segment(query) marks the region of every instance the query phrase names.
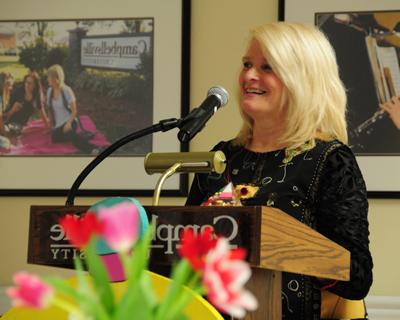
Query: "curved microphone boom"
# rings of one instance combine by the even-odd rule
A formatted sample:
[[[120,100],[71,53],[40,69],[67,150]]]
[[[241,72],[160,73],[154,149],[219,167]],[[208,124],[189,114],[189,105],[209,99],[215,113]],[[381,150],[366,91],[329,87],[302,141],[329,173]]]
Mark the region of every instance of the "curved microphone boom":
[[[206,123],[217,110],[221,107],[227,104],[229,98],[229,94],[222,86],[216,86],[209,89],[208,93],[206,98],[200,106],[192,110],[189,114],[182,122],[180,126],[179,125],[180,130],[177,135],[179,140],[180,141],[185,143],[190,141],[195,135],[203,129]]]
[[[81,172],[75,180],[69,191],[68,191],[66,203],[67,206],[74,204],[74,200],[80,185],[93,169],[111,154],[122,146],[141,137],[161,131],[163,132],[168,131],[177,127],[181,129],[177,136],[181,142],[187,142],[195,136],[203,127],[216,110],[227,103],[229,95],[225,89],[221,87],[212,87],[208,92],[208,96],[199,107],[194,109],[183,119],[179,119],[173,118],[162,120],[158,123],[130,134],[120,139],[113,143],[105,149],[90,162]]]

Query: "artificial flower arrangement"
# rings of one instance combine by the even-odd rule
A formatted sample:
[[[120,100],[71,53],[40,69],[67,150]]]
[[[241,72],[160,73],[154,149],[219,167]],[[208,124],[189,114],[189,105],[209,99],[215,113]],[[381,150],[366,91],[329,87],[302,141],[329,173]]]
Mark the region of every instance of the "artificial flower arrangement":
[[[65,215],[60,222],[70,242],[85,253],[85,261],[90,277],[86,276],[81,260],[75,258],[77,285],[72,285],[68,281],[57,278],[41,278],[22,272],[16,273],[14,277],[15,286],[6,290],[16,307],[45,308],[51,305],[61,308],[77,319],[114,320],[140,319],[147,320],[189,319],[182,311],[193,297],[193,292],[202,295],[207,295],[207,299],[218,309],[235,317],[242,318],[247,310],[256,310],[257,302],[253,295],[243,287],[251,275],[251,269],[244,259],[246,254],[245,250],[240,248],[231,250],[227,239],[213,235],[213,228],[207,228],[197,234],[189,227],[182,232],[179,253],[182,259],[172,268],[172,280],[164,296],[157,300],[147,272],[149,251],[153,232],[151,225],[140,238],[140,215],[139,210],[144,208],[131,201],[121,201],[109,207],[100,207],[96,213],[89,211],[80,217],[73,215]],[[116,298],[111,287],[109,276],[106,268],[96,251],[96,244],[99,238],[104,239],[109,246],[118,253],[124,269],[126,281],[126,289],[121,298]]]

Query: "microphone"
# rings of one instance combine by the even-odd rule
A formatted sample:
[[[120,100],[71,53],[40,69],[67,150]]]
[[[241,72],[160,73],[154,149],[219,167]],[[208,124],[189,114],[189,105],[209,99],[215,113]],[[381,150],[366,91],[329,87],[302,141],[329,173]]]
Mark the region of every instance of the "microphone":
[[[188,142],[199,132],[203,129],[206,123],[217,110],[228,102],[229,96],[228,92],[224,88],[220,86],[216,86],[209,89],[208,93],[206,98],[200,106],[192,110],[189,114],[183,121],[183,125],[179,126],[180,130],[177,135],[179,140],[184,143]]]

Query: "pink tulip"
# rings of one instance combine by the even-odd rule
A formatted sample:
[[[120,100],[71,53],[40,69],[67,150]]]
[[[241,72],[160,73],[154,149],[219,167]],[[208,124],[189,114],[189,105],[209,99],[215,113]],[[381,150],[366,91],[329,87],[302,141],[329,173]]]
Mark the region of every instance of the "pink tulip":
[[[53,296],[53,289],[48,285],[43,282],[36,276],[29,274],[25,272],[19,272],[14,275],[14,282],[17,286],[16,287],[8,288],[6,292],[7,294],[12,300],[14,306],[18,306],[34,308],[42,309],[48,306]]]
[[[105,207],[99,208],[99,219],[103,224],[102,235],[109,246],[114,250],[118,252],[125,252],[129,251],[137,239],[138,239],[140,218],[138,210],[135,204],[130,202],[123,202],[110,207]]]
[[[246,310],[253,311],[259,306],[254,296],[244,288],[244,284],[247,282],[251,275],[251,270],[249,266],[243,259],[245,254],[244,250],[238,249],[231,251],[229,248],[229,243],[227,239],[223,238],[219,238],[217,242],[216,247],[209,252],[206,257],[206,265],[202,277],[202,281],[207,291],[207,295],[210,302],[220,310],[233,316],[233,317],[240,318],[244,317]]]

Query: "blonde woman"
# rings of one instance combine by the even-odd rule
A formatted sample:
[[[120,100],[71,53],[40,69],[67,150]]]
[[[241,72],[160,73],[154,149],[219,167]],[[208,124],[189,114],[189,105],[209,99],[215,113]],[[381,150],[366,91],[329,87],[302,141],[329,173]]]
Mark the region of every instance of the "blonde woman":
[[[14,78],[13,78],[12,74],[11,74],[7,72],[3,72],[1,73],[0,74],[0,112],[1,112],[5,111],[6,107],[8,104],[10,100],[12,90],[14,82]]]
[[[59,143],[72,142],[73,145],[83,153],[92,154],[98,153],[97,148],[92,144],[90,142],[88,137],[78,134],[77,130],[78,125],[77,116],[78,112],[75,94],[69,86],[65,84],[65,77],[63,69],[60,65],[53,65],[47,70],[48,83],[49,87],[47,93],[47,102],[52,118],[52,143]]]
[[[3,117],[3,113],[5,110],[9,102],[14,82],[14,78],[10,73],[6,72],[2,72],[0,75],[0,149],[9,149],[10,145],[10,140],[6,137],[7,133],[5,129]]]
[[[4,126],[3,113],[5,110],[9,102],[14,82],[14,78],[13,77],[10,73],[3,72],[1,73],[0,74],[0,105],[0,148],[3,146],[9,145],[9,140],[5,137],[7,133]]]
[[[243,205],[261,205],[279,208],[347,249],[351,252],[351,273],[349,282],[336,282],[288,273],[282,273],[282,313],[284,319],[320,319],[320,301],[321,291],[326,289],[346,299],[362,299],[367,294],[372,282],[372,260],[369,249],[367,212],[368,208],[367,195],[364,181],[354,156],[347,145],[347,134],[345,116],[347,95],[340,79],[333,49],[322,33],[312,26],[279,22],[263,25],[251,31],[249,44],[242,60],[242,69],[239,76],[240,98],[240,110],[244,124],[235,139],[217,144],[214,150],[223,150],[229,163],[224,175],[204,174],[196,175],[187,202],[190,206],[201,204],[229,183],[240,187],[238,194],[244,195],[241,201]],[[257,190],[250,198],[246,196],[251,190]]]

